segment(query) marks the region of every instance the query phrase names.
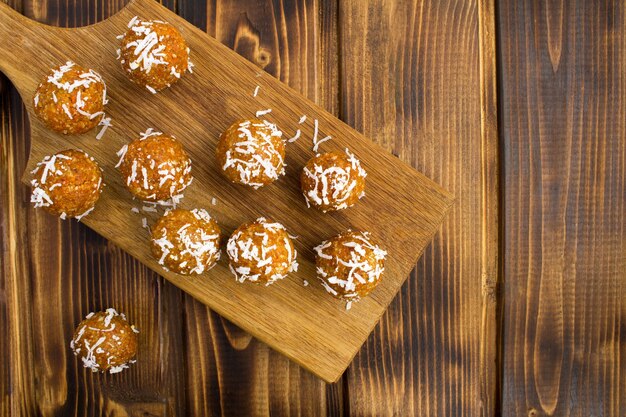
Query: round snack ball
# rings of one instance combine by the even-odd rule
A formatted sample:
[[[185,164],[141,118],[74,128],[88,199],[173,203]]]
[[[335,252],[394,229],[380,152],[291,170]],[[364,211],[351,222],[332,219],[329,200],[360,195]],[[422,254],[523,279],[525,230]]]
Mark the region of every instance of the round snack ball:
[[[67,217],[73,217],[79,220],[92,211],[102,191],[102,171],[94,159],[81,150],[70,149],[58,153],[54,155],[45,157],[32,172],[33,176],[31,183],[33,188],[31,200],[35,207],[42,207],[54,215],[59,215],[63,220]]]
[[[52,130],[65,134],[79,134],[87,132],[99,124],[104,117],[104,108],[108,101],[106,95],[106,86],[101,76],[91,69],[87,69],[69,61],[65,64],[52,70],[45,80],[40,83],[36,90],[33,100],[35,114],[41,119],[46,126]]]
[[[192,71],[193,64],[189,61],[189,49],[183,37],[175,27],[166,22],[155,20],[144,21],[136,17],[129,22],[127,32],[117,37],[121,39],[120,49],[118,49],[118,58],[125,72],[131,81],[146,88],[153,93],[164,89],[179,80],[187,70]]]
[[[368,232],[356,231],[348,231],[338,235],[314,248],[316,255],[316,267],[317,275],[327,292],[338,298],[350,301],[356,301],[370,293],[380,282],[384,269],[384,262],[387,253],[374,242]]]
[[[250,120],[241,120],[234,123],[222,133],[216,149],[217,160],[225,176],[234,183],[251,186],[256,189],[271,183],[284,173],[285,142],[282,138],[282,132],[273,124],[265,120],[252,119]]]
[[[94,372],[100,371],[102,372],[117,373],[128,367],[130,363],[135,363],[134,357],[137,351],[137,330],[134,325],[129,325],[124,314],[119,314],[114,308],[109,308],[105,311],[91,313],[78,325],[71,341],[70,346],[76,356],[80,356],[85,368],[89,368]]]
[[[256,283],[269,285],[277,280],[285,278],[288,273],[297,270],[297,253],[290,236],[283,225],[260,217],[256,221],[243,224],[233,232],[227,243],[227,252],[230,261],[229,266],[231,271],[239,282],[243,283],[247,280]]]
[[[212,268],[220,257],[220,229],[215,220],[211,218],[207,211],[203,209],[196,209],[192,210],[174,209],[166,212],[155,224],[151,231],[152,253],[166,269],[183,275],[200,274]]]
[[[365,178],[367,174],[356,157],[346,149],[345,153],[339,152],[331,152],[317,155],[308,161],[301,173],[301,188],[308,207],[313,206],[324,212],[340,210],[354,205],[359,199],[365,195]]]
[[[141,137],[126,145],[117,153],[120,159],[117,165],[124,181],[130,192],[141,200],[162,203],[171,198],[179,198],[184,189],[192,182],[193,178],[191,174],[191,161],[180,142],[173,137],[148,129]]]

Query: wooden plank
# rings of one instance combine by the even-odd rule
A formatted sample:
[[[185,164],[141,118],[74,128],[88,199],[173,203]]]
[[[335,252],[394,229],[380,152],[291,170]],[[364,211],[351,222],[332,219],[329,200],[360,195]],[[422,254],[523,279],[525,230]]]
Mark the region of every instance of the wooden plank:
[[[498,242],[498,184],[495,49],[493,6],[489,1],[358,1],[340,1],[341,115],[345,120],[453,192],[457,200],[452,213],[370,338],[348,371],[349,415],[433,415],[494,415],[496,411],[496,297]]]
[[[186,372],[191,393],[188,397],[188,413],[196,415],[252,416],[259,415],[285,416],[298,415],[340,415],[342,408],[341,384],[326,384],[228,322],[189,296],[185,296],[187,358],[199,358],[199,362],[189,361]],[[332,71],[337,66],[336,29],[333,25],[336,20],[336,11],[332,3],[307,0],[294,2],[231,0],[204,3],[193,2],[195,10],[187,10],[181,15],[193,22],[200,16],[207,16],[207,21],[199,27],[259,66],[322,105],[328,110],[337,112],[337,73]],[[279,38],[279,28],[284,26],[287,38]]]
[[[0,241],[2,249],[0,260],[0,286],[3,296],[0,301],[2,316],[1,324],[3,337],[0,343],[0,357],[2,362],[3,376],[0,382],[1,386],[3,415],[33,415],[35,410],[34,395],[35,381],[29,365],[32,361],[31,347],[32,341],[28,332],[31,320],[30,308],[20,308],[29,304],[30,280],[23,278],[29,276],[29,259],[22,249],[28,246],[28,234],[24,226],[27,222],[27,192],[21,187],[19,169],[24,166],[27,156],[24,132],[26,131],[24,114],[18,94],[10,85],[6,79],[2,77],[2,88],[0,92],[1,139],[0,146],[2,159],[0,163],[0,206],[1,230]]]
[[[505,296],[503,346],[503,415],[626,416],[626,228],[626,74],[623,69],[626,56],[626,28],[624,3],[615,1],[593,1],[524,2],[505,0],[499,6],[500,43],[502,47],[502,112],[505,170],[504,185],[504,252]]]
[[[30,207],[28,188],[20,184],[21,173],[25,168],[29,146],[28,122],[18,93],[6,82],[0,91],[2,126],[0,147],[3,151],[0,176],[0,207],[2,255],[0,259],[0,282],[3,292],[0,322],[4,336],[0,351],[4,376],[2,380],[2,411],[9,411],[2,415],[92,415],[108,413],[123,414],[184,415],[185,401],[181,313],[178,308],[181,298],[180,291],[82,225],[74,222],[63,222]],[[125,312],[141,331],[140,344],[149,348],[140,350],[138,364],[126,373],[113,376],[93,375],[84,369],[70,351],[68,344],[75,326],[88,312],[111,306]],[[101,19],[119,10],[121,2],[91,3],[86,1],[65,3],[37,1],[24,3],[14,2],[12,6],[45,23],[56,25],[84,25]]]

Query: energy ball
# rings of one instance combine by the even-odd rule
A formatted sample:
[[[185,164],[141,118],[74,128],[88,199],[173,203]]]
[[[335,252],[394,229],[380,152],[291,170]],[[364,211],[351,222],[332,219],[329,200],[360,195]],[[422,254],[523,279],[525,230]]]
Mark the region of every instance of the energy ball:
[[[298,264],[296,260],[297,253],[290,236],[283,225],[260,217],[256,221],[243,224],[233,232],[227,243],[227,252],[230,261],[229,266],[231,271],[239,282],[243,283],[247,280],[259,284],[269,285],[277,280],[285,278],[288,273],[297,270]]]
[[[52,70],[45,80],[40,83],[36,90],[33,100],[35,113],[47,127],[54,131],[66,134],[79,134],[87,132],[99,124],[104,117],[104,108],[107,103],[106,86],[101,76],[91,69],[84,68],[68,60],[64,65]]]
[[[163,203],[172,198],[179,198],[184,189],[192,182],[193,178],[191,174],[191,161],[180,142],[173,137],[148,129],[141,137],[122,147],[118,153],[120,159],[117,165],[128,189],[136,197],[145,201]]]
[[[348,231],[338,235],[314,248],[316,255],[316,267],[317,275],[327,292],[340,299],[351,301],[356,301],[368,295],[379,283],[384,271],[384,263],[387,253],[375,243],[368,232],[356,231]]]
[[[117,52],[122,67],[130,80],[139,85],[144,87],[154,94],[168,87],[179,80],[186,71],[192,72],[193,65],[189,59],[189,49],[183,37],[175,27],[166,22],[155,20],[145,21],[135,17],[129,22],[127,32],[117,37],[121,39],[121,45]]]
[[[212,268],[220,257],[220,229],[215,220],[211,218],[207,211],[202,209],[187,210],[175,209],[166,212],[155,224],[151,232],[151,246],[153,254],[166,269],[183,275],[200,274]]]
[[[313,206],[324,212],[340,210],[353,206],[359,199],[365,195],[365,178],[367,174],[356,157],[346,149],[345,153],[337,152],[331,152],[317,155],[307,162],[301,173],[301,188],[308,207]]]
[[[134,357],[137,351],[137,330],[134,325],[129,325],[124,314],[119,314],[114,308],[109,308],[105,311],[91,313],[78,325],[71,341],[70,346],[76,356],[80,356],[85,368],[89,368],[94,372],[108,372],[112,374],[117,373],[128,367],[130,363],[135,363]]]
[[[52,214],[57,215],[64,219],[68,217],[80,219],[92,211],[101,194],[103,185],[102,180],[102,171],[94,159],[81,150],[70,149],[58,153],[54,155],[45,157],[32,172],[33,176],[31,183],[33,189],[31,197],[31,201],[36,208],[42,207]]]
[[[273,124],[265,120],[253,119],[249,120],[240,120],[232,124],[221,136],[216,149],[216,156],[219,164],[225,176],[234,183],[251,186],[256,189],[271,183],[284,173],[285,142],[282,138],[282,132]]]

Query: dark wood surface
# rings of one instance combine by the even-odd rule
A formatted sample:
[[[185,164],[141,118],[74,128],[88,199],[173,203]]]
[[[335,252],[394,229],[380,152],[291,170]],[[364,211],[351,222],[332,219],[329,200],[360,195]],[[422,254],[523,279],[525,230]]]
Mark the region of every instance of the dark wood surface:
[[[626,73],[623,68],[626,57],[626,9],[623,2],[596,1],[524,2],[509,0],[501,4],[499,20],[501,55],[502,158],[504,162],[503,239],[504,300],[503,307],[502,409],[504,415],[514,415],[525,409],[530,416],[559,415],[582,416],[626,416]]]
[[[412,1],[170,0],[165,5],[269,72],[296,88],[453,192],[458,200],[454,210],[339,384],[326,384],[219,317],[81,225],[58,221],[28,206],[29,190],[19,182],[29,149],[28,124],[18,95],[8,82],[0,79],[0,270],[0,347],[0,412],[4,415],[348,415],[625,416],[626,412],[626,256],[625,225],[626,176],[625,11],[622,2],[514,1]],[[70,334],[77,316],[114,304],[126,312],[153,311],[138,322],[143,344],[150,347],[142,365],[116,377],[91,375],[83,370],[70,353],[63,335]],[[59,26],[77,26],[100,20],[123,7],[123,1],[58,0],[9,0],[9,4],[31,18]]]

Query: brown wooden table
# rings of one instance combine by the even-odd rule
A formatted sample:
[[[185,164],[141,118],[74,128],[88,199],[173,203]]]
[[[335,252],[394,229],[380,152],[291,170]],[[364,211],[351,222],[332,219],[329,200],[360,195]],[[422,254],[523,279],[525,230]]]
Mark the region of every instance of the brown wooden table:
[[[165,5],[291,86],[298,89],[454,193],[458,203],[391,306],[340,382],[329,386],[255,340],[168,283],[80,224],[58,220],[29,206],[29,189],[19,184],[29,146],[28,124],[19,96],[5,78],[0,78],[0,359],[1,415],[143,415],[254,416],[260,415],[451,416],[626,416],[626,6],[621,1],[440,0],[164,0]],[[119,375],[94,375],[81,368],[67,346],[74,326],[87,312],[111,306],[128,313],[140,328],[141,362]],[[81,26],[104,19],[125,5],[121,0],[8,0],[9,4],[29,17],[52,25]]]

